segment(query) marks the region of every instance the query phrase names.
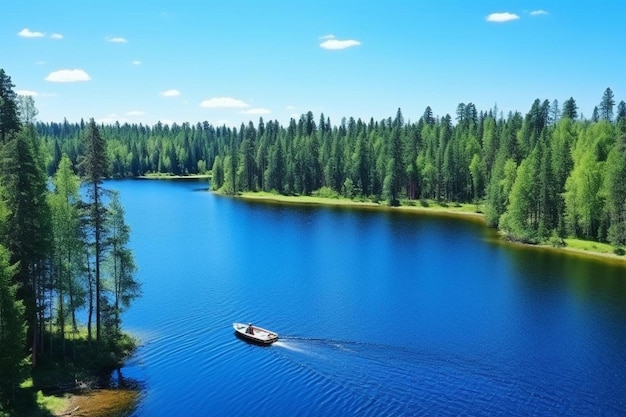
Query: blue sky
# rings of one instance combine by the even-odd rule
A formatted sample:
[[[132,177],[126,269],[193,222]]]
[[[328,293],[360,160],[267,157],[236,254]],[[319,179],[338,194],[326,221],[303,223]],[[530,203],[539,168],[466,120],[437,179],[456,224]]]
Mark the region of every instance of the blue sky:
[[[70,1],[31,0],[5,2],[2,7],[3,23],[0,27],[0,66],[10,76],[18,93],[34,95],[40,121],[93,119],[106,123],[203,122],[238,126],[243,122],[275,119],[284,124],[311,109],[317,119],[322,111],[336,125],[345,117],[380,120],[394,115],[399,106],[406,120],[416,121],[429,104],[436,115],[453,114],[459,102],[473,102],[480,111],[496,106],[502,111],[528,112],[535,98],[562,101],[574,96],[581,112],[589,117],[608,86],[613,90],[617,101],[626,100],[626,1],[451,1],[341,1],[298,2],[249,0],[227,1]]]

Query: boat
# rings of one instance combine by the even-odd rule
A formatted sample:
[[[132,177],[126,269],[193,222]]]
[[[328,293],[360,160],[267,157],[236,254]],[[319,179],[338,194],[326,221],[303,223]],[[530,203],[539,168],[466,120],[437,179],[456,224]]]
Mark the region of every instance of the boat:
[[[268,330],[251,324],[233,323],[233,327],[237,336],[249,341],[265,345],[269,345],[278,340],[278,334],[274,332]]]

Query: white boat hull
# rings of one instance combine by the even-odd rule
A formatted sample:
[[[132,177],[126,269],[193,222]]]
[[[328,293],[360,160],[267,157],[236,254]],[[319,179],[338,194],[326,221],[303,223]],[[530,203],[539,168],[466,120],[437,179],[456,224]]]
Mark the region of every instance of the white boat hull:
[[[278,336],[277,333],[270,331],[266,329],[255,326],[253,326],[253,332],[249,334],[248,329],[249,325],[244,324],[240,323],[233,323],[233,327],[237,335],[238,336],[247,340],[264,345],[268,345],[278,340]]]

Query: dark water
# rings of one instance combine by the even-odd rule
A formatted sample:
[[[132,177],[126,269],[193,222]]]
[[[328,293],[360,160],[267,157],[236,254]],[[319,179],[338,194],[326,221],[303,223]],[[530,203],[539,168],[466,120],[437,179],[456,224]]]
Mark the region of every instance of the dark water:
[[[435,416],[482,415],[523,416],[626,416],[626,268],[537,250],[508,246],[494,241],[493,233],[479,224],[451,219],[323,208],[267,205],[234,200],[206,193],[206,183],[195,181],[116,181],[107,185],[121,192],[145,294],[125,316],[125,326],[141,338],[144,344],[122,373],[141,382],[144,390],[135,416]],[[232,322],[252,322],[280,333],[281,340],[268,348],[251,345],[233,336]]]

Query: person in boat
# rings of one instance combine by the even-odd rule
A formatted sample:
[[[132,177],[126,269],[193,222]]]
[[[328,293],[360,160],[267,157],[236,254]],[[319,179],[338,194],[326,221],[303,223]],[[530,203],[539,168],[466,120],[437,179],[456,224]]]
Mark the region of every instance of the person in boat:
[[[253,335],[254,333],[254,329],[252,325],[252,323],[249,323],[248,327],[246,331],[246,333]]]

